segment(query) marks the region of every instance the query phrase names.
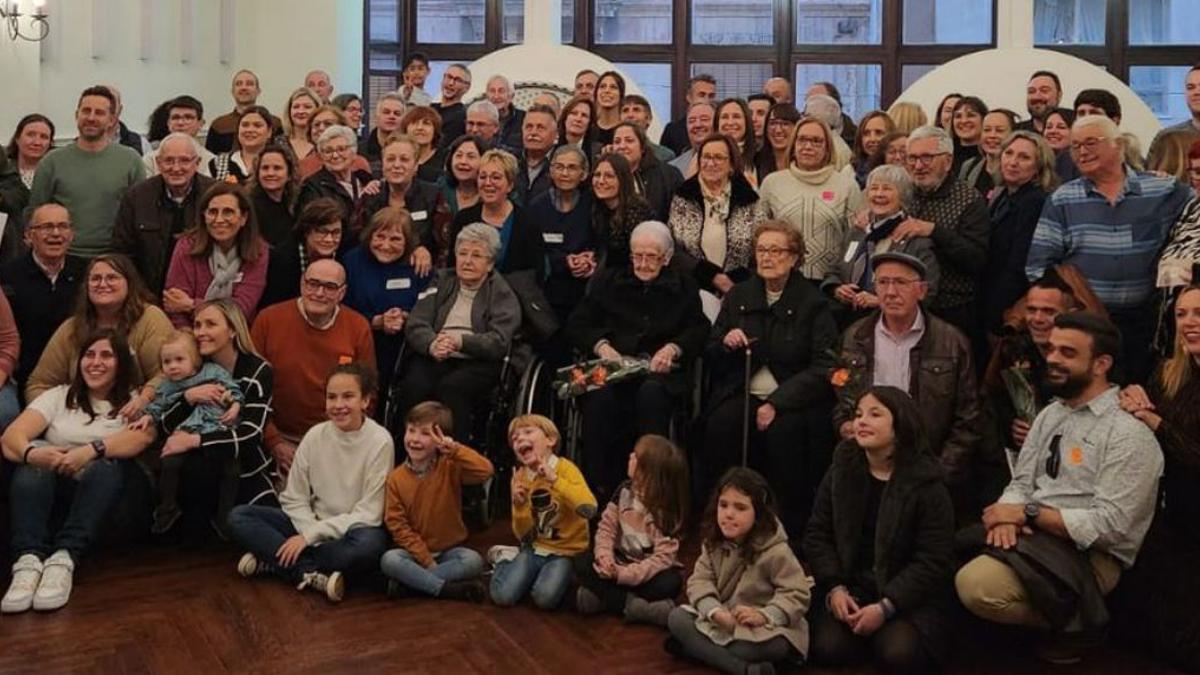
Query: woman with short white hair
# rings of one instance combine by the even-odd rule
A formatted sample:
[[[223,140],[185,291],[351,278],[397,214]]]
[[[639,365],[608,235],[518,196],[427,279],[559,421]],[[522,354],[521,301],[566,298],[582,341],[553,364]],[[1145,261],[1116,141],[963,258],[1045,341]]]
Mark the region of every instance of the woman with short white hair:
[[[297,203],[297,212],[302,211],[304,206],[312,200],[322,197],[332,197],[341,205],[343,213],[342,222],[349,226],[355,222],[352,218],[355,204],[373,179],[369,172],[354,168],[357,146],[357,137],[351,129],[342,125],[334,125],[329,127],[318,137],[316,147],[323,164],[321,169],[303,181]],[[357,231],[353,231],[343,238],[344,243],[357,240]]]

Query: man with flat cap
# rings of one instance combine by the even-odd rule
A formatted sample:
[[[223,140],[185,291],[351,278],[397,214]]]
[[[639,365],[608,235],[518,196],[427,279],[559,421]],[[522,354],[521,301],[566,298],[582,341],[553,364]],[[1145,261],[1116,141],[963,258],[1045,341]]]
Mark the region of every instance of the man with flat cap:
[[[892,385],[910,393],[921,411],[929,446],[945,468],[947,482],[954,498],[957,519],[961,522],[978,516],[980,506],[971,503],[970,477],[974,474],[971,466],[979,435],[980,410],[968,340],[959,330],[921,307],[928,290],[926,266],[918,258],[900,252],[886,252],[873,257],[871,261],[879,307],[869,315],[852,324],[843,335],[840,353],[841,365],[851,371],[846,387],[852,387],[851,396],[841,396],[833,418],[843,438],[850,438],[856,395],[872,385]]]

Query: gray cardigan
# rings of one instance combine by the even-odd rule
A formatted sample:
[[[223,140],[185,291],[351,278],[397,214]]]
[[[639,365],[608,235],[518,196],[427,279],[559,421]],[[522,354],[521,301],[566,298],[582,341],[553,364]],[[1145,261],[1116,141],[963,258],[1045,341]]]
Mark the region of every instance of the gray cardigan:
[[[514,334],[521,322],[520,304],[514,292],[501,275],[493,270],[484,281],[477,294],[471,308],[472,333],[463,335],[462,353],[472,358],[484,360],[500,360],[508,353]],[[460,283],[453,269],[438,270],[433,282],[420,294],[404,329],[408,346],[423,355],[428,355],[430,346],[443,325],[457,298]]]

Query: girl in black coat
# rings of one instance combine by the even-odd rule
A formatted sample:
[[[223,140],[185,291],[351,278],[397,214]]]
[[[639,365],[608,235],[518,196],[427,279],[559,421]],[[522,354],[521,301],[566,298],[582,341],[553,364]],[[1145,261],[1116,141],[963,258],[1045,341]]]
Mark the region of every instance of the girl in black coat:
[[[724,299],[704,358],[712,373],[712,386],[699,451],[696,494],[707,494],[719,476],[729,467],[738,465],[746,431],[743,425],[745,400],[749,397],[749,453],[751,466],[768,476],[773,492],[779,496],[779,515],[788,531],[800,534],[822,476],[828,467],[834,437],[830,419],[833,399],[828,377],[839,332],[821,293],[797,271],[803,259],[803,241],[797,229],[781,221],[765,221],[757,226],[753,239],[756,275],[736,285]],[[750,342],[750,391],[747,395],[745,349]]]
[[[868,646],[877,666],[888,672],[925,673],[946,656],[953,605],[953,509],[940,466],[928,450],[918,408],[905,392],[893,387],[873,386],[858,398],[853,438],[838,445],[832,466],[822,482],[802,546],[816,583],[811,621],[810,661],[831,666],[857,660]]]

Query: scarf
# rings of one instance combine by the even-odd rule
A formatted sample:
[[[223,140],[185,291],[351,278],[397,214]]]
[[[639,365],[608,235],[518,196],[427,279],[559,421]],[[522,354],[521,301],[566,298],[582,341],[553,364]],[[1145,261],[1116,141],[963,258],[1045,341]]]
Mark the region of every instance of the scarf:
[[[213,278],[205,294],[205,300],[233,297],[233,284],[240,278],[240,259],[237,245],[231,247],[228,252],[223,251],[220,247],[214,244],[209,257],[209,268]]]
[[[908,217],[903,210],[883,220],[872,224],[871,224],[861,246],[858,247],[852,267],[853,277],[858,279],[857,285],[862,289],[874,293],[873,271],[871,261],[879,242],[888,239],[901,222],[905,221]],[[858,271],[861,263],[861,272]]]
[[[805,170],[800,168],[794,163],[788,166],[789,173],[798,181],[811,185],[824,185],[835,172],[835,166],[830,164],[815,170]]]
[[[724,269],[727,253],[727,238],[726,225],[730,214],[732,181],[727,182],[719,192],[710,192],[702,179],[699,183],[703,197],[705,216],[702,226],[700,242],[701,250],[707,260]]]

